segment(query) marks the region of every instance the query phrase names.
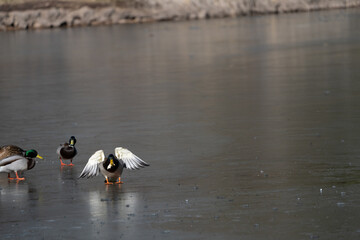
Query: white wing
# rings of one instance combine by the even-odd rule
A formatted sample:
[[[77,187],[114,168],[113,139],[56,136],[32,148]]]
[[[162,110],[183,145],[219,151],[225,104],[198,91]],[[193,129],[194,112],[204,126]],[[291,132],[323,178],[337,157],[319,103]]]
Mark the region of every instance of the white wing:
[[[80,175],[79,178],[88,177],[88,178],[90,177],[97,176],[99,172],[99,164],[101,163],[105,160],[105,156],[103,150],[98,150],[90,157],[88,161]]]
[[[142,160],[134,154],[127,149],[121,147],[117,147],[116,149],[115,147],[115,155],[118,159],[123,161],[125,164],[125,168],[133,170],[135,169],[139,169],[141,167],[150,166],[146,162]]]

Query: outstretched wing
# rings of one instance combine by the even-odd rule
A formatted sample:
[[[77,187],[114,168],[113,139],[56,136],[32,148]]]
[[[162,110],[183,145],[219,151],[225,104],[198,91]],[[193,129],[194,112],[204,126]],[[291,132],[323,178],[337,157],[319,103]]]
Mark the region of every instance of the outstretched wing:
[[[144,161],[127,149],[121,147],[117,147],[116,149],[115,147],[115,155],[118,159],[123,161],[125,164],[125,168],[133,170],[135,169],[139,169],[141,167],[149,166],[149,164]]]
[[[88,177],[88,178],[90,177],[97,176],[99,172],[99,164],[105,160],[105,156],[103,150],[98,150],[90,157],[88,161],[80,175],[79,178]]]
[[[0,166],[4,166],[9,164],[18,160],[28,160],[22,156],[17,155],[13,155],[13,156],[8,157],[0,160]]]

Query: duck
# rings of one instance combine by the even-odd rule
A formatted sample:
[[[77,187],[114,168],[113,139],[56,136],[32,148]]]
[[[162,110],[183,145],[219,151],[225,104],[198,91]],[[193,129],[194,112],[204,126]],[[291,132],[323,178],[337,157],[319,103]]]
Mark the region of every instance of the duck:
[[[8,173],[8,180],[25,180],[24,176],[20,178],[18,172],[22,172],[34,168],[36,161],[33,159],[36,158],[43,159],[36,150],[32,149],[26,151],[19,147],[14,145],[8,145],[0,147],[0,172],[4,172]],[[10,172],[14,172],[16,176],[15,178],[10,177]]]
[[[123,183],[121,180],[121,176],[124,168],[132,170],[139,169],[150,165],[144,161],[127,149],[120,147],[116,147],[114,151],[116,155],[110,154],[105,158],[104,150],[99,150],[94,153],[89,159],[79,177],[80,178],[97,176],[100,172],[105,178],[105,184],[119,184]]]
[[[63,143],[65,144],[60,144],[60,145],[57,149],[57,153],[59,156],[59,161],[60,159],[61,166],[74,166],[73,162],[72,164],[73,159],[77,154],[77,150],[75,147],[76,142],[76,138],[73,136],[71,136],[68,142]],[[66,164],[61,160],[70,160],[70,164]]]

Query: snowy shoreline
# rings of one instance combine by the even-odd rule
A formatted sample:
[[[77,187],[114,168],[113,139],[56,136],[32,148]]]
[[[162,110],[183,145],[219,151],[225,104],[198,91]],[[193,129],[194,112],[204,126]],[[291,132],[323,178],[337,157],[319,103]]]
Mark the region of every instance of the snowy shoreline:
[[[236,17],[257,14],[277,14],[291,12],[300,12],[331,9],[360,7],[360,0],[215,0],[211,1],[203,0],[175,0],[171,1],[163,0],[143,0],[143,7],[127,8],[112,6],[108,6],[92,8],[87,6],[75,9],[52,7],[45,9],[36,9],[17,11],[0,11],[0,31],[30,29],[86,26],[149,22],[158,21],[166,21],[187,20],[212,18]]]

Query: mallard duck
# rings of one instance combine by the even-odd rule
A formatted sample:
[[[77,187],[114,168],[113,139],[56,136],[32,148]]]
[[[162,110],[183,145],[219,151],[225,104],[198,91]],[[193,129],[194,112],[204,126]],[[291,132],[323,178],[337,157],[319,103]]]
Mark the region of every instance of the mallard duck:
[[[103,150],[99,150],[94,153],[89,159],[79,177],[80,178],[97,176],[100,171],[105,178],[105,184],[113,184],[114,182],[117,184],[124,183],[121,180],[121,175],[124,168],[132,170],[137,169],[141,167],[149,166],[149,164],[145,162],[138,157],[127,149],[118,146],[115,150],[115,156],[111,153],[106,159]]]
[[[21,180],[25,180],[25,178],[20,178],[17,172],[20,172],[32,169],[36,163],[33,158],[37,158],[44,159],[40,156],[39,156],[36,150],[32,149],[26,151],[16,146],[10,145],[0,147],[0,172],[8,172],[8,178],[11,179]],[[16,178],[11,178],[10,175],[11,172],[15,172]]]
[[[76,147],[75,149],[76,139],[74,136],[71,136],[68,143],[61,144],[57,149],[57,154],[59,155],[59,159],[61,163],[61,166],[71,166],[75,165],[72,163],[73,158],[76,156],[77,152]],[[61,160],[70,160],[70,164],[66,164]]]

